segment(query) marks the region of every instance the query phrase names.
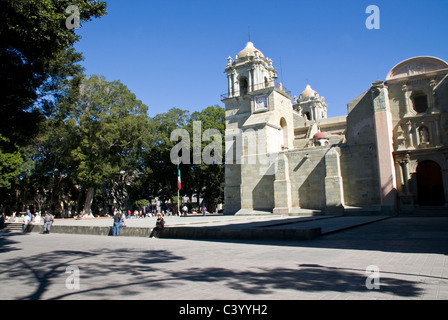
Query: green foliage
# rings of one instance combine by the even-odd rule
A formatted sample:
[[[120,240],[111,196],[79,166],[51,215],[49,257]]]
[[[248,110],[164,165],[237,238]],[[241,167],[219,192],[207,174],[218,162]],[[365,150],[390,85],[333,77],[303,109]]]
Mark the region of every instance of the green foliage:
[[[170,152],[176,142],[170,141],[171,133],[176,129],[182,128],[187,130],[193,139],[193,121],[201,122],[201,137],[206,129],[216,129],[225,137],[224,109],[216,105],[191,114],[187,111],[175,108],[151,118],[147,117],[147,107],[120,81],[109,82],[102,76],[85,77],[79,62],[83,59],[82,54],[75,51],[74,44],[80,39],[75,30],[69,30],[65,24],[70,14],[65,11],[70,4],[79,7],[81,28],[87,21],[106,15],[106,5],[105,1],[83,0],[0,0],[0,86],[2,90],[0,97],[0,117],[5,123],[0,128],[0,201],[18,204],[48,205],[58,211],[63,202],[68,208],[84,200],[87,190],[97,190],[89,194],[95,197],[94,205],[101,206],[113,202],[122,208],[127,202],[142,205],[144,200],[156,197],[163,201],[177,202],[177,164],[171,163]],[[182,194],[190,196],[195,193],[203,197],[209,209],[223,200],[224,168],[223,164],[209,165],[202,164],[180,165],[182,177]],[[202,141],[201,151],[208,145],[209,141]]]
[[[132,157],[140,153],[145,141],[145,136],[147,120],[147,107],[143,104],[120,81],[108,82],[102,76],[92,76],[84,81],[81,85],[80,95],[70,115],[77,124],[72,135],[77,142],[77,147],[70,153],[78,166],[76,171],[79,182],[87,187],[98,187],[108,178],[119,174],[122,170],[133,166],[137,160]]]
[[[217,205],[223,202],[224,198],[224,189],[225,181],[224,177],[225,171],[223,163],[224,163],[224,158],[220,163],[209,165],[203,163],[190,165],[189,171],[187,171],[190,177],[187,178],[189,182],[185,185],[190,189],[190,192],[196,193],[204,199],[204,203],[209,211],[214,210]],[[194,121],[199,121],[201,124],[201,137],[203,137],[204,132],[209,129],[217,129],[221,134],[221,143],[222,151],[221,155],[224,156],[225,152],[225,110],[219,106],[211,106],[199,112],[195,112],[192,114],[188,129],[193,137],[193,133],[192,129]],[[203,139],[201,145],[201,150],[203,150],[210,142]]]
[[[150,200],[143,199],[139,199],[141,200],[134,201],[134,206],[137,208],[142,209],[144,207],[148,206],[150,202],[148,201]]]
[[[180,209],[179,206],[183,204],[179,202],[181,201],[180,200],[178,196],[176,195],[177,196],[173,196],[171,199],[172,208],[171,208],[173,213],[174,212],[178,213],[178,209]]]
[[[40,123],[53,112],[57,103],[66,97],[68,92],[79,79],[82,69],[77,63],[82,60],[82,56],[73,49],[73,45],[79,40],[79,36],[65,27],[65,21],[69,15],[65,11],[69,5],[77,5],[81,13],[80,19],[83,23],[102,16],[106,14],[106,3],[90,0],[1,0],[0,21],[0,86],[4,94],[0,95],[0,118],[8,121],[6,126],[0,126],[0,134],[9,139],[11,145],[25,146],[30,143],[37,133]]]
[[[15,179],[20,171],[20,167],[23,162],[21,155],[18,151],[9,152],[5,152],[2,150],[1,143],[8,142],[8,139],[3,137],[0,134],[0,188],[11,188],[11,181]]]
[[[80,88],[80,94],[69,116],[77,124],[73,128],[72,136],[77,146],[70,152],[74,161],[77,180],[84,188],[97,188],[105,183],[109,183],[108,187],[113,198],[122,207],[127,193],[124,189],[138,174],[139,158],[145,146],[147,137],[147,107],[124,85],[119,81],[109,82],[102,76],[93,75],[82,82]]]
[[[177,164],[172,163],[170,157],[170,153],[175,143],[170,140],[171,133],[176,129],[185,127],[189,120],[190,116],[189,112],[176,108],[172,108],[168,112],[157,115],[149,120],[148,128],[151,133],[150,143],[143,159],[145,167],[151,169],[146,171],[147,175],[144,187],[150,191],[149,198],[159,197],[164,202],[170,200],[174,194],[177,194]]]
[[[177,164],[171,162],[170,155],[171,149],[179,142],[170,140],[171,133],[176,129],[185,129],[189,132],[191,140],[193,137],[193,121],[199,121],[201,125],[200,137],[208,129],[217,129],[224,138],[225,130],[225,110],[218,106],[211,106],[200,112],[195,112],[190,115],[188,111],[174,108],[165,113],[160,114],[149,120],[150,142],[143,156],[144,169],[139,179],[131,187],[133,196],[137,198],[153,198],[158,197],[162,202],[171,201],[174,207],[177,207]],[[208,209],[214,209],[217,204],[222,203],[224,196],[224,164],[207,165],[203,163],[194,164],[191,158],[190,164],[180,164],[182,184],[181,195],[186,195],[190,197],[194,194],[204,198]],[[211,142],[202,141],[201,151]],[[223,151],[225,141],[223,137],[222,142]],[[189,144],[192,149],[193,141]]]
[[[81,54],[75,51],[74,44],[81,38],[72,30],[67,29],[65,22],[69,15],[65,9],[71,4],[79,7],[81,24],[106,14],[106,3],[92,0],[0,0],[0,86],[2,90],[0,97],[0,117],[4,122],[0,129],[2,140],[0,148],[2,156],[1,185],[11,187],[0,194],[0,200],[13,198],[22,192],[22,198],[32,197],[40,188],[39,196],[43,199],[47,197],[53,198],[53,192],[43,192],[42,187],[51,176],[56,182],[59,171],[52,170],[52,174],[48,175],[49,167],[56,168],[54,156],[47,164],[43,161],[35,162],[38,158],[46,159],[52,156],[48,153],[44,155],[37,154],[30,158],[34,144],[42,146],[38,132],[47,129],[46,118],[53,116],[55,111],[66,109],[76,98],[83,70],[79,63],[83,58]],[[21,162],[24,158],[21,170],[19,169]],[[55,190],[54,183],[50,190]],[[57,140],[55,135],[53,142]],[[20,180],[16,179],[20,174]]]
[[[121,208],[127,199],[127,189],[129,184],[138,178],[142,163],[141,158],[148,140],[147,124],[148,126],[147,107],[119,81],[109,82],[102,76],[94,76],[81,80],[79,96],[69,108],[59,109],[43,123],[41,132],[32,145],[24,150],[29,170],[23,173],[21,180],[26,193],[46,195],[46,201],[57,205],[61,202],[81,201],[89,188],[103,188],[101,196],[95,193],[95,205],[106,205],[111,198]],[[89,200],[86,205],[90,206]]]

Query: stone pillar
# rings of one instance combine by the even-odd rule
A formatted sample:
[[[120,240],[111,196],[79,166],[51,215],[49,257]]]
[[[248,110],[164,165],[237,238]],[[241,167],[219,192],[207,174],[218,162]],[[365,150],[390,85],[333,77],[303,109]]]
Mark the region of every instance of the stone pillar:
[[[248,92],[252,92],[253,90],[254,79],[253,78],[253,69],[249,69],[248,72]]]
[[[408,167],[409,163],[409,158],[405,158],[405,159],[401,161],[401,162],[403,173],[404,191],[406,194],[409,193],[409,171]]]
[[[434,114],[439,114],[440,112],[437,105],[436,91],[435,90],[437,86],[437,82],[433,79],[434,80],[431,80],[429,85],[430,87],[430,92],[429,96],[430,102],[429,100],[430,108],[429,113]]]
[[[242,179],[241,175],[242,139],[240,131],[226,130],[225,143],[226,152],[225,171],[224,206],[224,215],[233,215],[241,209],[241,183]]]
[[[241,209],[241,165],[230,164],[226,164],[225,169],[225,178],[226,184],[224,190],[224,215],[233,215]]]
[[[433,146],[439,146],[443,145],[442,140],[442,132],[440,124],[440,119],[439,117],[435,117],[435,120],[433,128],[434,132],[433,137],[433,142],[432,140]]]
[[[274,197],[275,207],[273,211],[274,214],[288,214],[290,210],[292,205],[291,194],[291,188],[289,176],[289,163],[288,159],[284,153],[280,153],[278,157],[276,165],[275,179],[274,184]]]
[[[403,177],[403,189],[399,197],[399,202],[398,204],[400,212],[404,212],[408,213],[414,211],[414,206],[413,195],[410,191],[409,167],[410,158],[408,154],[404,159],[400,160],[396,163],[401,172],[401,176]]]
[[[325,155],[325,165],[326,169],[325,184],[325,195],[326,205],[325,212],[329,214],[343,214],[344,207],[343,184],[340,167],[340,158],[339,154],[335,148],[331,148]]]
[[[371,89],[374,111],[374,118],[376,142],[380,184],[379,187],[382,211],[391,214],[395,212],[396,208],[397,192],[395,170],[393,156],[393,131],[392,118],[389,101],[388,89],[382,81],[378,81],[372,84],[372,89]]]

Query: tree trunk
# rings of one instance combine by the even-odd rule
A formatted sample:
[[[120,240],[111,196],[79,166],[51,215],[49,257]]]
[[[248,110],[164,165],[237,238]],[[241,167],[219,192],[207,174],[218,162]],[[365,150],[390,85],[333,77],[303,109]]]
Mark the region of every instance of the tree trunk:
[[[87,192],[86,198],[82,214],[84,216],[88,216],[92,217],[93,215],[91,211],[91,206],[93,201],[94,193],[94,188],[92,187],[90,187]]]

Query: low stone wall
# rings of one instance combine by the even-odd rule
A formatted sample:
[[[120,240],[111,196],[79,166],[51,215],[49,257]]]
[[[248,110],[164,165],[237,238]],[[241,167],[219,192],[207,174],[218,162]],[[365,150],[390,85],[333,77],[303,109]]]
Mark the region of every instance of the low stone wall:
[[[264,229],[260,228],[254,229],[213,228],[201,227],[174,227],[172,228],[165,228],[159,235],[160,238],[174,239],[189,239],[196,240],[205,239],[216,240],[220,239],[237,240],[302,240],[313,239],[321,236],[321,228],[305,229]],[[84,226],[69,226],[53,225],[50,233],[108,236],[112,236],[112,227]],[[149,237],[153,228],[125,227],[120,229],[119,236],[136,237]],[[29,225],[26,232],[43,233],[43,225]]]
[[[159,238],[191,239],[221,239],[244,240],[307,240],[316,238],[321,236],[321,228],[305,229],[249,229],[203,228],[181,227],[177,227],[175,228],[165,228],[160,234]]]
[[[107,236],[112,236],[112,227],[88,226],[76,226],[56,225],[51,226],[51,233],[68,234],[92,235]],[[149,237],[151,232],[152,228],[134,228],[124,227],[120,229],[119,236],[138,237]],[[30,232],[43,233],[43,225],[31,225],[26,232]]]

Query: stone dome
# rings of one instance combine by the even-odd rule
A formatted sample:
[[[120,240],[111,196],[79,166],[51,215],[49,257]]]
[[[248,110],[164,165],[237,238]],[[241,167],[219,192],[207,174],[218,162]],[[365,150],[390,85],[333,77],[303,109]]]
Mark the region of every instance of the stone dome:
[[[327,138],[325,134],[321,132],[317,132],[313,137],[313,139],[325,139]]]
[[[317,93],[316,91],[312,89],[310,85],[307,85],[304,91],[301,93],[300,98],[301,99],[307,99],[311,97],[313,97],[317,95]]]
[[[255,52],[258,52],[260,57],[263,57],[264,59],[264,56],[262,52],[256,48],[255,48],[253,43],[249,41],[246,45],[246,46],[242,51],[241,50],[237,56],[238,59],[244,58],[249,55],[250,56],[255,56]]]

